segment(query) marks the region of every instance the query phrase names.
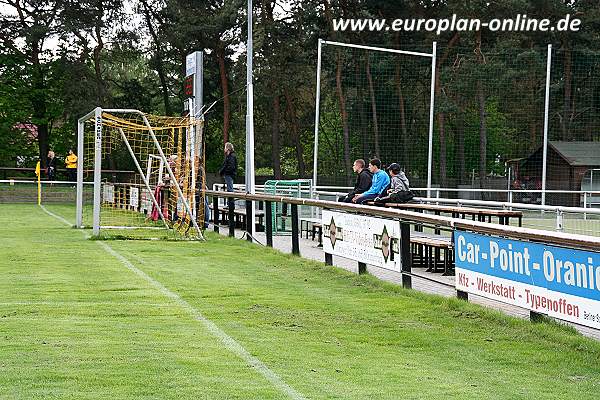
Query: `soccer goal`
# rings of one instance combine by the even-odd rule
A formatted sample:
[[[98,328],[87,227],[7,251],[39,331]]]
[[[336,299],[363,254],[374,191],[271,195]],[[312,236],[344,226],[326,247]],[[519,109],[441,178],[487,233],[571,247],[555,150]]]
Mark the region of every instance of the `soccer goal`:
[[[412,51],[359,45],[319,40],[318,49],[314,147],[313,184],[323,186],[352,186],[354,179],[352,164],[355,159],[379,158],[386,164],[398,162],[411,178],[411,183],[431,187],[436,45],[425,51]]]
[[[202,232],[205,222],[205,189],[203,119],[192,116],[170,117],[149,115],[136,110],[108,109],[97,108],[79,120],[78,129],[78,158],[76,227],[93,227],[93,234],[101,237],[146,238],[203,238]],[[83,190],[84,182],[93,182],[93,196],[85,196]]]

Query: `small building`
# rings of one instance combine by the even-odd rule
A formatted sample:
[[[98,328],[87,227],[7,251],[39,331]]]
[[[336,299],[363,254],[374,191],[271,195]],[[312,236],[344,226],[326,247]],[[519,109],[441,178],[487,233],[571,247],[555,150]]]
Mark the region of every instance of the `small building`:
[[[546,183],[546,190],[576,191],[587,190],[600,190],[600,142],[588,141],[549,141],[548,148]],[[543,163],[543,146],[526,158],[514,161],[509,165],[513,170],[512,189],[537,190],[541,189]],[[546,204],[553,205],[573,206],[578,207],[583,206],[583,196],[579,194],[555,193],[547,193],[546,198]],[[531,196],[539,202],[539,196]],[[596,172],[596,180],[594,183],[594,172]],[[595,198],[588,198],[592,203]]]

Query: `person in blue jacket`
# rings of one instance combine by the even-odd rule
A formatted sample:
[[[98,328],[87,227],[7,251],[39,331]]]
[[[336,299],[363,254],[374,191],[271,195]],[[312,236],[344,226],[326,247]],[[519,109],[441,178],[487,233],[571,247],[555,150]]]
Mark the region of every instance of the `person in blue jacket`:
[[[369,163],[368,169],[372,174],[372,183],[370,188],[366,192],[357,195],[353,198],[353,202],[357,204],[363,204],[374,199],[379,196],[383,193],[390,183],[390,179],[386,172],[380,169],[381,167],[381,161],[378,159],[372,159]]]

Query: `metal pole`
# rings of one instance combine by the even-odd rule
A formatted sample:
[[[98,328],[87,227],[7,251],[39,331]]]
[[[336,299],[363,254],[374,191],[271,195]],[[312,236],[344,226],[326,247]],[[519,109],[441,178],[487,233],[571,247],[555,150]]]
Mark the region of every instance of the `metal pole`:
[[[431,193],[432,181],[433,155],[433,141],[434,109],[435,93],[436,71],[436,54],[437,42],[434,41],[432,45],[432,72],[431,77],[430,100],[429,127],[428,154],[427,190],[427,197],[429,198]]]
[[[253,9],[252,0],[248,0],[248,31],[247,54],[247,103],[246,126],[246,152],[245,175],[246,193],[255,194],[254,147],[254,131],[253,108],[253,44],[252,21]],[[255,238],[254,209],[254,202],[252,202],[252,207],[250,207],[250,212],[246,217],[252,221],[250,235]]]
[[[101,197],[101,173],[102,151],[102,108],[97,107],[94,114],[95,122],[95,138],[94,173],[94,184],[93,207],[93,235],[98,235],[100,232],[100,219]]]
[[[546,191],[547,159],[548,137],[548,125],[549,112],[550,90],[551,68],[552,47],[549,43],[547,51],[546,85],[545,90],[545,98],[544,121],[543,155],[542,176],[542,196],[541,205],[545,205],[546,197]]]
[[[317,61],[316,84],[317,84],[316,88],[315,111],[314,143],[313,168],[313,181],[312,183],[316,189],[317,183],[318,149],[319,119],[320,119],[320,97],[321,75],[322,49],[323,40],[319,38],[318,43],[318,57]]]
[[[85,121],[78,121],[77,144],[77,172],[76,195],[76,228],[83,228],[83,163],[84,141],[84,133]]]

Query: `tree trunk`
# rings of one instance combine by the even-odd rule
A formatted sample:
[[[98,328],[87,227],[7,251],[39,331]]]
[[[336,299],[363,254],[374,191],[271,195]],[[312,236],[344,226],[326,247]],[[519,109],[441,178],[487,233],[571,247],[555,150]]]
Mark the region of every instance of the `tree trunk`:
[[[228,84],[228,80],[225,62],[225,52],[224,48],[220,42],[219,46],[216,52],[216,55],[219,67],[221,86],[223,98],[223,143],[229,142],[230,111],[230,102]]]
[[[480,78],[477,78],[476,85],[476,97],[478,102],[480,125],[480,148],[479,171],[480,188],[485,188],[485,184],[487,172],[487,116],[485,108],[486,102],[483,84]],[[477,61],[482,65],[486,63],[481,50],[481,31],[476,31],[476,47]],[[481,198],[484,199],[483,193]]]
[[[403,164],[406,169],[408,170],[410,166],[410,162],[409,157],[412,152],[408,151],[409,148],[409,141],[408,132],[406,124],[406,115],[404,94],[402,89],[401,72],[400,64],[396,63],[395,80],[399,104],[398,102],[400,117],[401,139],[401,148],[404,159],[400,160]]]
[[[380,143],[377,112],[376,100],[372,75],[370,71],[370,62],[368,53],[367,52],[366,63],[366,73],[368,84],[371,103],[372,116],[373,124],[373,130],[375,150],[375,157],[381,158]]]
[[[440,172],[440,183],[443,188],[447,187],[447,161],[446,157],[447,151],[446,137],[445,122],[445,113],[441,112],[438,115],[439,134],[440,146],[440,158],[439,162]]]
[[[561,126],[563,140],[569,140],[571,136],[570,128],[571,114],[572,80],[572,60],[571,49],[569,43],[565,42],[563,47],[564,51],[564,88],[563,111],[563,116]]]
[[[441,111],[438,114],[438,126],[440,138],[440,183],[442,187],[447,187],[447,151],[445,117],[445,112]],[[435,77],[434,88],[435,98],[439,101],[441,94],[441,67],[449,56],[450,50],[455,44],[458,41],[459,37],[458,33],[455,33],[449,42],[444,52],[435,64]]]
[[[457,147],[458,169],[458,182],[463,185],[467,180],[466,166],[465,159],[465,123],[464,112],[460,109],[458,113],[457,124],[457,130],[456,134],[457,138]]]
[[[97,97],[98,105],[101,107],[105,106],[104,102],[105,98],[105,94],[104,81],[102,77],[101,62],[101,53],[103,49],[104,45],[102,38],[101,27],[102,22],[100,19],[95,26],[95,30],[97,45],[94,49],[93,54],[94,64],[94,68],[96,81],[97,93]],[[103,13],[103,9],[100,3],[100,7],[99,11],[102,16]]]
[[[274,94],[272,103],[273,109],[272,132],[272,158],[274,175],[275,179],[282,179],[281,163],[280,136],[280,131],[279,127],[280,123],[280,102],[278,94]],[[275,89],[272,91],[275,92]]]
[[[285,88],[285,95],[288,113],[289,118],[292,131],[292,135],[295,147],[295,151],[297,160],[298,168],[298,172],[299,178],[303,178],[305,176],[306,170],[304,159],[303,149],[300,136],[300,131],[298,125],[298,119],[297,119],[295,106],[292,98],[289,93],[289,91]]]
[[[336,88],[338,96],[342,123],[344,147],[344,161],[347,184],[351,184],[352,178],[351,172],[352,170],[352,165],[350,159],[350,144],[348,120],[348,115],[346,110],[345,99],[342,86],[342,60],[339,52],[337,57],[336,78]]]

